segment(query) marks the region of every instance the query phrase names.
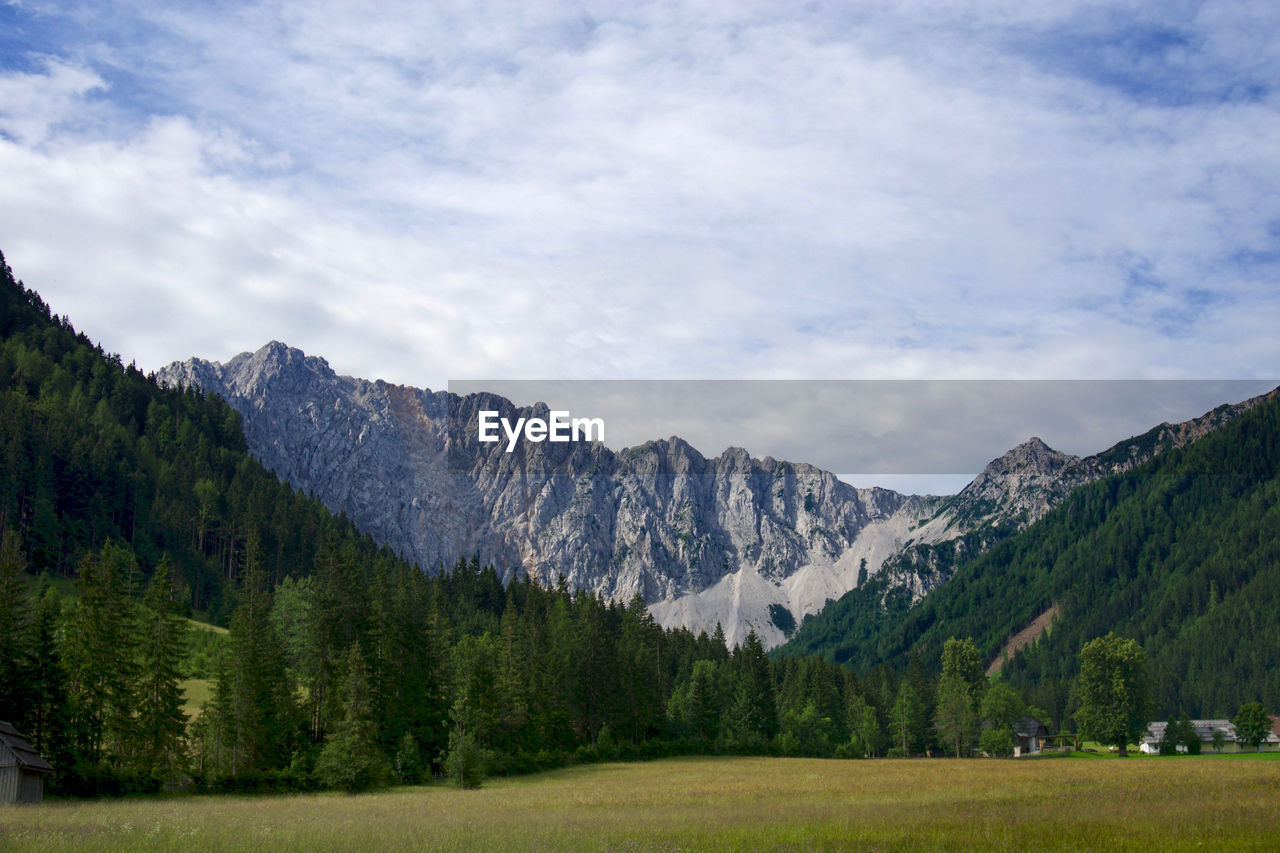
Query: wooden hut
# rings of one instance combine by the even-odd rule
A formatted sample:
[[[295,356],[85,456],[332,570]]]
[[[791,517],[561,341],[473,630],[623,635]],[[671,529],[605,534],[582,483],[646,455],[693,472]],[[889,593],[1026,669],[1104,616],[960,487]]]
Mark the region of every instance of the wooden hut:
[[[18,732],[10,723],[0,721],[0,804],[21,803],[36,804],[42,802],[44,777],[53,772],[52,768]]]
[[[1044,746],[1049,734],[1047,728],[1044,724],[1032,717],[1026,717],[1015,721],[1012,726],[1014,738],[1014,757],[1039,754]]]

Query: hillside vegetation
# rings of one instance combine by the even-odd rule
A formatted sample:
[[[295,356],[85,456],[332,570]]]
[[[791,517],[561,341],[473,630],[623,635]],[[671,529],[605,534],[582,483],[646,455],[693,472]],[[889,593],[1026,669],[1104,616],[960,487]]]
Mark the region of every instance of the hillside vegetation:
[[[1079,648],[1088,640],[1112,631],[1137,639],[1149,653],[1160,715],[1230,716],[1242,702],[1261,697],[1274,708],[1280,693],[1280,555],[1280,403],[1273,398],[1181,450],[1173,450],[1126,473],[1083,486],[1042,520],[957,568],[952,579],[930,592],[913,608],[905,591],[888,591],[874,579],[804,625],[786,651],[790,653],[821,653],[863,672],[881,664],[904,668],[913,651],[934,666],[947,637],[972,637],[990,662],[1010,638],[1054,605],[1060,610],[1045,636],[1005,662],[1002,673],[1061,721],[1070,708],[1068,681],[1077,674]]]
[[[228,594],[243,573],[247,542],[256,537],[263,569],[273,581],[310,572],[319,544],[329,537],[348,542],[367,560],[379,555],[380,549],[314,500],[295,493],[247,454],[238,414],[219,399],[195,392],[166,389],[76,332],[67,318],[55,316],[37,294],[18,283],[0,253],[0,526],[20,532],[33,570],[74,578],[83,557],[111,540],[126,544],[136,557],[142,582],[167,553],[186,608],[224,625],[233,604]]]
[[[661,629],[638,597],[624,604],[519,577],[504,587],[496,569],[472,559],[430,574],[398,558],[308,497],[297,494],[246,454],[237,414],[217,398],[166,388],[94,345],[16,279],[0,257],[0,547],[0,718],[15,723],[56,766],[51,790],[84,794],[157,790],[162,783],[224,790],[375,786],[466,765],[456,775],[470,784],[486,771],[525,771],[581,760],[721,751],[867,755],[888,747],[884,727],[896,685],[890,678],[865,688],[844,669],[820,660],[771,664],[754,634],[730,650],[722,635]],[[230,626],[223,639],[193,629],[180,616],[191,612]],[[199,709],[185,703],[184,689],[208,691]]]

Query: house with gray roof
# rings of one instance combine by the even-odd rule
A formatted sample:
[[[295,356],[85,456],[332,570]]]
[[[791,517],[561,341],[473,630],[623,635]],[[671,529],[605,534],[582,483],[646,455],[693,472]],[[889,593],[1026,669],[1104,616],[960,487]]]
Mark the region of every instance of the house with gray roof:
[[[1211,719],[1209,720],[1192,720],[1191,724],[1202,746],[1202,752],[1207,752],[1214,749],[1214,734],[1219,732],[1223,745],[1221,751],[1225,753],[1248,751],[1254,751],[1252,747],[1244,745],[1238,742],[1232,721],[1228,719]],[[1147,733],[1140,742],[1140,750],[1146,754],[1158,754],[1168,726],[1167,720],[1150,723]],[[1260,751],[1280,751],[1280,734],[1275,731],[1279,726],[1273,720],[1272,730],[1260,745]],[[1178,745],[1178,752],[1186,752],[1186,746]]]

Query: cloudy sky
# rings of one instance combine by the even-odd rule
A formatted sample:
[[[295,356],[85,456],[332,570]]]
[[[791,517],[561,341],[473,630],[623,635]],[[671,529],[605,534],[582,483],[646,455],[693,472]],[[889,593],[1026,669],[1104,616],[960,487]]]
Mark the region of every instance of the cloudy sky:
[[[0,6],[0,248],[17,274],[92,337],[147,370],[194,355],[222,360],[275,338],[327,358],[338,372],[434,388],[458,378],[1264,378],[1280,374],[1280,12],[1269,2],[574,3],[440,4],[379,2],[73,3],[12,0]]]

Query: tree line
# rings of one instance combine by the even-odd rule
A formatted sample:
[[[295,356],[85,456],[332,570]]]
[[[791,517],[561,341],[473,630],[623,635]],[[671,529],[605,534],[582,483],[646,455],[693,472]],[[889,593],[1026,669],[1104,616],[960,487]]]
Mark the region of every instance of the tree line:
[[[6,663],[0,682],[0,718],[12,719],[59,769],[52,788],[71,793],[153,789],[184,778],[212,791],[326,786],[356,789],[392,782],[413,783],[443,773],[525,772],[576,761],[698,753],[747,753],[861,758],[942,750],[968,755],[977,744],[979,718],[989,720],[982,747],[998,755],[1011,752],[1011,725],[1028,711],[1020,695],[1005,683],[988,689],[972,642],[953,642],[939,679],[914,665],[901,679],[885,667],[865,679],[820,658],[768,658],[755,633],[731,650],[718,629],[712,635],[657,627],[639,596],[624,604],[522,578],[503,586],[494,567],[464,561],[434,577],[392,558],[366,562],[336,538],[321,545],[313,573],[272,585],[260,567],[252,540],[210,699],[193,721],[183,711],[184,647],[191,629],[180,615],[180,593],[166,560],[145,580],[129,547],[112,541],[83,559],[71,597],[49,587],[35,600],[18,536],[9,530],[0,549],[0,614],[30,614],[30,618],[0,617],[0,644]]]

